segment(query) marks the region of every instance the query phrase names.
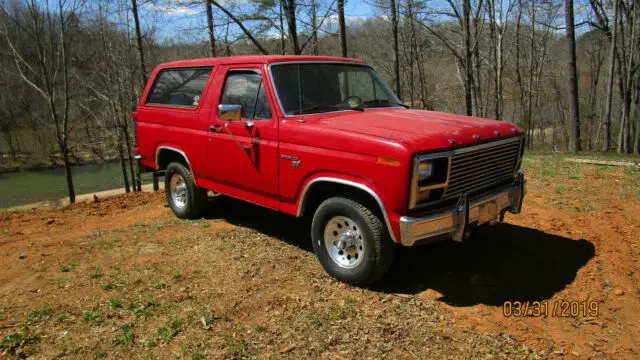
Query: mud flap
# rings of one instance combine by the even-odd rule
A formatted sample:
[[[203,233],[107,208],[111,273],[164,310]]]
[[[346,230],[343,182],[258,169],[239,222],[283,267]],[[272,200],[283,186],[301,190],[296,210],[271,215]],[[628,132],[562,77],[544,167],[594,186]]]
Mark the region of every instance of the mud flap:
[[[451,234],[451,238],[455,241],[462,242],[465,238],[467,231],[469,219],[469,202],[468,198],[467,193],[463,193],[460,197],[456,206],[455,223],[455,230]]]

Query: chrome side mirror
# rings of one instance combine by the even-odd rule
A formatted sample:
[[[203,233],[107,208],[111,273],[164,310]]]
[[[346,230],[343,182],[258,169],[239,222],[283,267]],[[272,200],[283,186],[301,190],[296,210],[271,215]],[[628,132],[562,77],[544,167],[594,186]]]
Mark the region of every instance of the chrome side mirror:
[[[241,119],[242,106],[233,104],[220,104],[218,107],[218,117],[220,120],[237,121]]]

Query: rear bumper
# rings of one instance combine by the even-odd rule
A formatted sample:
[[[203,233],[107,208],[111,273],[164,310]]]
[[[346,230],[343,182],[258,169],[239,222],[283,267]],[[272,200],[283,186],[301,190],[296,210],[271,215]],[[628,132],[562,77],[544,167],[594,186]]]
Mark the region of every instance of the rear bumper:
[[[509,211],[515,214],[520,213],[522,203],[525,193],[525,187],[526,181],[520,172],[516,177],[516,181],[510,185],[472,199],[470,199],[465,195],[461,196],[456,206],[420,217],[410,217],[404,216],[400,218],[400,225],[401,243],[406,246],[413,246],[417,241],[445,235],[448,235],[456,241],[462,241],[467,233],[467,228],[471,225],[481,225],[499,219],[504,212]]]

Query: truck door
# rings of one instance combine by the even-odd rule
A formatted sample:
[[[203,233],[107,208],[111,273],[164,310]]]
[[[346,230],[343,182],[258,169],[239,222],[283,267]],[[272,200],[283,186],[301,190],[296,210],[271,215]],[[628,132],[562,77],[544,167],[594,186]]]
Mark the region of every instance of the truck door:
[[[236,66],[230,65],[219,69],[221,75],[216,74],[215,91],[217,98],[211,116],[209,125],[208,158],[209,173],[213,181],[224,187],[222,191],[245,200],[262,204],[272,208],[278,208],[278,185],[277,181],[278,151],[277,122],[265,86],[265,81],[261,65],[248,65]],[[218,105],[241,105],[241,121],[221,120],[218,110]]]

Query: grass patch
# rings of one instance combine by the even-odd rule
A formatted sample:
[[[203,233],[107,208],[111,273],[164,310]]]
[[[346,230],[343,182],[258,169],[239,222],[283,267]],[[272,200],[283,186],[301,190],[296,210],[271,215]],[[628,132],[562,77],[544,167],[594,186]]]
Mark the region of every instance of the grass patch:
[[[102,283],[101,288],[106,291],[110,291],[118,289],[118,286],[114,284],[110,283],[106,283],[108,284],[103,284]]]
[[[259,333],[265,332],[267,329],[266,327],[262,325],[259,325],[255,327],[254,330]]]
[[[251,349],[249,345],[244,341],[235,339],[229,336],[225,336],[224,339],[226,356],[232,358],[242,358],[248,354]]]
[[[204,219],[202,219],[196,222],[196,223],[199,227],[206,228],[210,227],[210,224]]]
[[[145,343],[147,347],[152,348],[156,347],[158,345],[157,338],[155,337],[150,337],[146,339]]]
[[[170,342],[177,334],[181,329],[183,324],[183,320],[179,317],[174,317],[167,326],[160,327],[157,331],[157,336],[162,342],[166,344]]]
[[[124,324],[119,327],[122,332],[123,333],[119,335],[112,338],[111,342],[114,344],[121,346],[126,346],[130,345],[134,342],[135,336],[135,335],[132,330],[130,324]]]
[[[100,322],[101,318],[101,313],[99,309],[92,309],[90,310],[84,310],[82,314],[82,318],[85,322],[90,323],[96,323]]]
[[[174,332],[169,329],[165,326],[163,326],[157,330],[157,334],[161,341],[166,344],[170,342],[176,334],[176,332]]]
[[[171,322],[170,324],[171,328],[177,331],[178,331],[182,328],[183,322],[183,320],[179,317],[174,317]]]
[[[354,305],[356,301],[350,300],[345,300],[344,304],[340,306],[336,306],[332,307],[328,310],[323,313],[323,320],[333,322],[336,321],[345,320],[351,318],[357,317],[358,312]]]
[[[65,272],[69,272],[75,269],[78,265],[75,263],[71,263],[73,264],[66,265],[61,267],[60,270],[60,271],[64,273]]]
[[[182,273],[179,271],[173,271],[172,276],[173,280],[176,281],[180,281],[182,278]]]
[[[56,315],[56,320],[59,322],[64,322],[67,318],[67,314],[65,313],[60,313]]]
[[[27,318],[27,322],[30,323],[50,319],[53,315],[53,310],[49,308],[39,308],[33,310],[28,313]]]
[[[29,330],[27,326],[24,326],[21,332],[15,333],[4,337],[0,343],[0,355],[5,355],[6,354],[14,356],[18,358],[26,358],[27,356],[24,350],[24,346],[29,343],[36,339],[29,334]]]
[[[136,265],[135,267],[134,265],[134,270],[138,272],[145,271],[153,270],[157,270],[157,265],[146,265],[142,266],[140,265]]]
[[[111,298],[109,301],[109,308],[112,310],[118,309],[122,308],[122,304],[120,300],[119,299]]]
[[[96,243],[96,245],[104,249],[108,248],[112,245],[119,242],[120,240],[114,237],[112,237],[110,238],[105,240],[101,240]]]
[[[133,315],[137,318],[142,317],[148,318],[152,315],[151,306],[153,305],[142,305],[137,307],[132,310]]]
[[[157,289],[165,289],[167,287],[166,283],[162,280],[158,282],[159,283],[154,284],[154,288]]]
[[[88,277],[91,279],[98,279],[102,277],[103,275],[101,273],[99,268],[95,268],[95,271],[89,274]]]

